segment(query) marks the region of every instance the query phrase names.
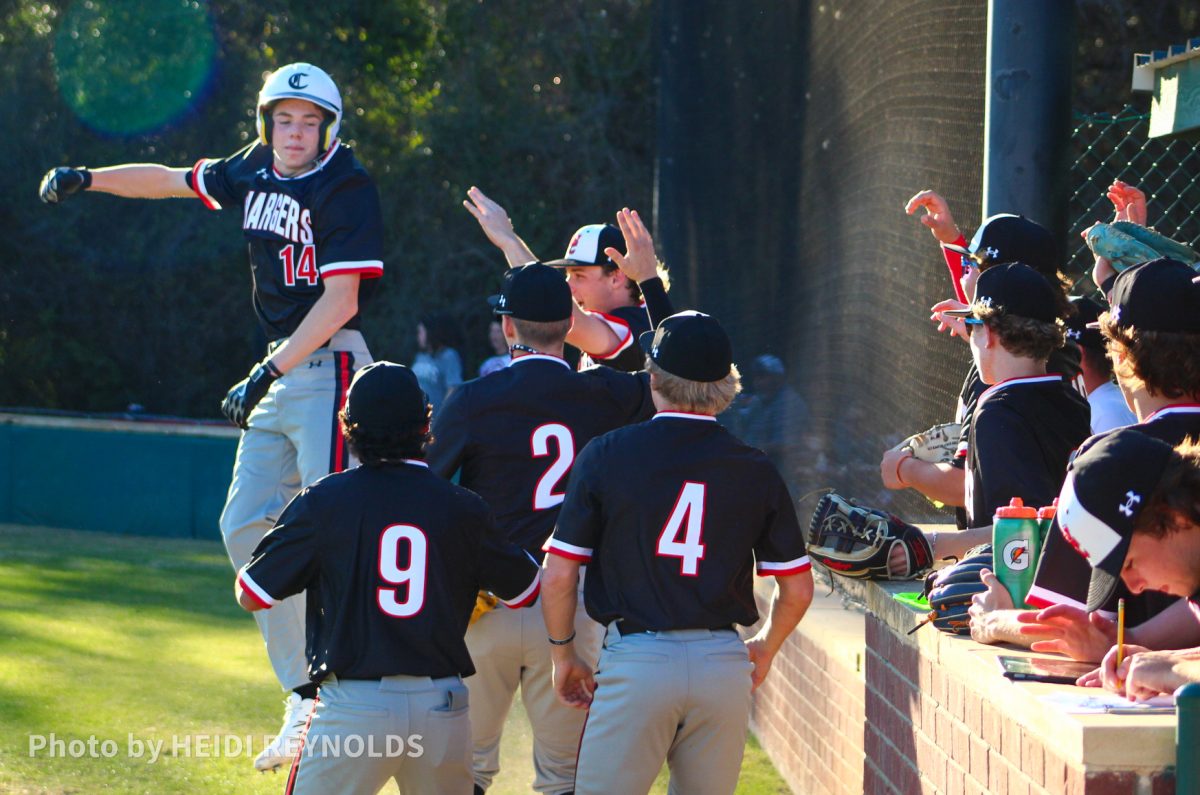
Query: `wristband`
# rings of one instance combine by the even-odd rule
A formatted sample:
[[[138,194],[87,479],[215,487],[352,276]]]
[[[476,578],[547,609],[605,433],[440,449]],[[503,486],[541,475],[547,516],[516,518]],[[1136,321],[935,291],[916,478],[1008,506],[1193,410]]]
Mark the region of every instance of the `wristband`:
[[[912,451],[905,448],[907,450],[906,454],[899,458],[897,461],[895,469],[895,476],[898,483],[904,487],[908,487],[908,485],[903,479],[901,475],[901,468],[904,461],[914,457]]]
[[[576,632],[573,630],[567,638],[559,640],[548,636],[548,641],[551,645],[558,646],[564,646],[569,644],[576,638]]]
[[[662,320],[674,314],[673,307],[661,277],[656,275],[638,284],[650,319],[652,329],[657,327]]]
[[[92,176],[89,170],[85,167],[80,167],[76,170],[82,174],[83,181],[79,190],[86,190],[90,188],[92,184]]]
[[[273,379],[278,379],[283,375],[282,371],[269,359],[263,361],[263,366]]]

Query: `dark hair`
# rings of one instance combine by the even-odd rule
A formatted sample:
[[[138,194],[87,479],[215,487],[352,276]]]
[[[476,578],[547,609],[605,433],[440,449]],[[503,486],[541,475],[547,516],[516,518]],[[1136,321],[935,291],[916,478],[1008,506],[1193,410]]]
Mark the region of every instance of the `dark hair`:
[[[572,324],[570,318],[559,321],[531,321],[513,317],[512,321],[519,339],[524,343],[536,348],[552,347],[563,344]]]
[[[1175,399],[1200,395],[1200,334],[1139,330],[1135,328],[1120,327],[1106,311],[1099,319],[1101,332],[1107,340],[1114,371],[1120,380],[1141,382],[1150,394]]]
[[[424,460],[425,454],[425,447],[432,439],[429,428],[432,414],[432,405],[427,403],[424,421],[410,423],[402,428],[380,432],[373,432],[363,428],[357,423],[347,423],[345,408],[339,414],[341,431],[352,453],[364,464],[372,464],[387,460],[412,459]]]
[[[1001,344],[1007,352],[1015,356],[1031,358],[1041,361],[1047,360],[1053,351],[1065,345],[1065,328],[1059,323],[1050,323],[1020,316],[1009,315],[1001,308],[991,308],[975,304],[975,315],[985,323],[991,331],[997,335]]]
[[[1109,358],[1106,351],[1100,350],[1092,347],[1080,345],[1079,348],[1081,355],[1081,359],[1088,365],[1089,369],[1105,379],[1111,378],[1113,370],[1112,362]]]
[[[426,328],[427,343],[430,350],[436,352],[444,348],[460,348],[461,331],[459,323],[447,312],[434,312],[420,317],[420,323]]]
[[[627,277],[626,284],[632,302],[636,305],[642,301],[642,293],[639,286],[635,280]],[[665,264],[659,262],[657,268],[658,276],[662,281],[666,290],[670,290],[670,281],[669,272]],[[600,266],[604,275],[607,276],[619,269],[617,265],[603,262]]]
[[[1171,457],[1154,491],[1136,520],[1134,532],[1156,538],[1162,538],[1172,531],[1186,529],[1189,524],[1195,532],[1200,532],[1200,446],[1195,438],[1190,438],[1175,448],[1176,455]]]

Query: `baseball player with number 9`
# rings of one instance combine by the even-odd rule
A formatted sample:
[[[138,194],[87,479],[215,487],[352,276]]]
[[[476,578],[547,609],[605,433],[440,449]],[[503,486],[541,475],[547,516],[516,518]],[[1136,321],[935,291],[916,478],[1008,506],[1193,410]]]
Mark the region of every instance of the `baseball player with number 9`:
[[[46,174],[39,189],[42,200],[55,205],[86,189],[131,198],[195,198],[212,210],[232,209],[241,215],[251,263],[254,311],[269,344],[265,358],[225,395],[221,411],[243,431],[220,527],[234,568],[241,568],[289,499],[303,486],[348,466],[349,456],[336,424],[353,371],[372,360],[359,329],[359,308],[383,270],[382,216],[375,184],[338,135],[343,113],[340,92],[328,74],[311,64],[292,63],[268,75],[259,94],[256,109],[257,140],[225,159],[202,159],[188,169],[152,164],[129,164],[97,169],[57,167]],[[281,735],[255,761],[256,769],[271,769],[287,763],[286,742],[300,733],[316,689],[307,679],[304,660],[304,609],[302,600],[292,599],[265,614],[256,614],[274,672],[289,696]]]
[[[728,336],[713,317],[687,311],[671,316],[642,338],[657,413],[654,419],[605,434],[589,443],[578,456],[547,555],[543,579],[543,610],[554,662],[554,687],[566,704],[590,710],[579,749],[575,794],[647,793],[665,759],[672,769],[670,791],[700,795],[733,793],[739,776],[751,706],[751,690],[764,681],[776,653],[812,603],[813,583],[803,538],[785,482],[763,452],[739,441],[715,421],[733,400],[739,385]],[[589,565],[583,591],[588,615],[608,628],[596,673],[574,650],[576,586],[582,564]],[[752,589],[753,571],[776,578],[777,588],[766,624],[744,644],[733,627],[753,625],[759,618]]]

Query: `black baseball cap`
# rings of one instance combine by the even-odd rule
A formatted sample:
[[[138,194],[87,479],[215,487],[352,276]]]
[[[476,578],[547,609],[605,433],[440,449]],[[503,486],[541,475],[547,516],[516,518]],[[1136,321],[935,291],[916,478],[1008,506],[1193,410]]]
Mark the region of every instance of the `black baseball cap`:
[[[615,248],[623,254],[626,253],[624,237],[618,228],[610,224],[593,224],[581,228],[575,232],[562,259],[549,261],[544,264],[559,267],[599,265],[616,265],[605,253],[606,248]]]
[[[1027,318],[1053,324],[1058,316],[1058,307],[1055,291],[1045,277],[1028,265],[1021,263],[1010,263],[989,268],[980,275],[976,284],[974,301],[971,307],[959,310],[949,310],[944,314],[961,317],[974,316],[974,307],[978,305],[990,308],[1002,308],[1007,315]]]
[[[352,380],[347,394],[345,411],[347,424],[356,424],[365,429],[374,432],[402,430],[414,423],[423,422],[428,418],[428,399],[412,370],[403,365],[385,361],[379,361],[365,366],[356,372]]]
[[[1022,216],[1007,213],[994,215],[984,220],[967,247],[944,243],[945,248],[965,255],[986,257],[996,264],[1022,262],[1047,277],[1056,278],[1060,259],[1056,240],[1048,229]]]
[[[1109,314],[1118,327],[1142,330],[1193,334],[1200,333],[1200,278],[1192,268],[1178,260],[1164,257],[1138,264],[1119,273],[1112,289]]]
[[[504,276],[500,293],[488,299],[496,315],[508,315],[516,319],[540,322],[554,322],[571,318],[574,303],[569,288],[561,272],[544,264],[535,262],[509,269]]]
[[[722,380],[730,374],[733,362],[731,341],[715,317],[694,311],[684,311],[664,319],[655,330],[645,332],[638,337],[641,347],[654,362],[665,371],[681,378],[699,382],[714,382]]]
[[[1104,310],[1100,304],[1090,298],[1082,296],[1074,296],[1069,300],[1075,312],[1065,320],[1067,338],[1083,348],[1087,348],[1104,352],[1106,347],[1103,337],[1098,330],[1097,321],[1099,316]]]
[[[1068,542],[1086,559],[1093,569],[1087,599],[1087,611],[1095,611],[1109,601],[1117,587],[1137,518],[1159,485],[1165,469],[1176,454],[1169,444],[1130,427],[1109,433],[1083,449],[1070,465],[1058,500],[1057,519],[1060,530]]]

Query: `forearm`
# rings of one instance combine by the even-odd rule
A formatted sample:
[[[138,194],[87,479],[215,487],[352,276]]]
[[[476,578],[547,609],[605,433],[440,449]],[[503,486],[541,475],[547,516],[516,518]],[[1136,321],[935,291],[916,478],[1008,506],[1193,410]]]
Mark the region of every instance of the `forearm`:
[[[327,280],[325,291],[313,306],[295,331],[271,357],[271,361],[281,372],[286,373],[323,345],[357,313],[358,275],[343,275]],[[342,281],[351,280],[352,284]]]
[[[761,641],[770,655],[776,654],[786,639],[794,630],[806,613],[811,603],[813,595],[813,583],[810,571],[784,578],[778,578],[766,621],[755,636],[755,640]]]
[[[1185,598],[1180,600],[1152,618],[1128,630],[1127,642],[1151,649],[1179,649],[1200,646],[1200,623],[1192,612]]]
[[[898,467],[898,474],[903,484],[920,492],[929,498],[950,506],[963,507],[965,503],[965,470],[948,464],[935,464],[923,461],[910,456],[902,460]]]
[[[494,242],[505,256],[507,264],[511,268],[521,266],[539,260],[536,256],[520,237],[514,233]]]
[[[550,638],[562,640],[572,636],[575,630],[574,623],[577,601],[578,575],[579,564],[556,555],[548,554],[546,559],[542,576],[541,601],[544,619]]]
[[[186,177],[190,169],[184,168],[171,168],[156,164],[128,164],[90,170],[92,181],[89,190],[130,198],[196,198],[196,194],[187,186]]]
[[[667,293],[664,283],[660,277],[654,277],[638,283],[644,299],[652,328],[657,328],[661,321],[675,313],[672,303]]]

